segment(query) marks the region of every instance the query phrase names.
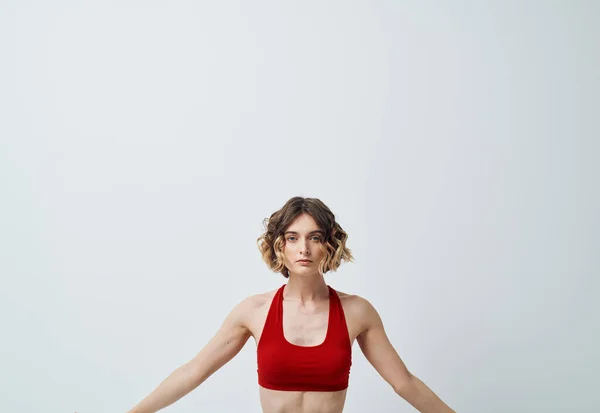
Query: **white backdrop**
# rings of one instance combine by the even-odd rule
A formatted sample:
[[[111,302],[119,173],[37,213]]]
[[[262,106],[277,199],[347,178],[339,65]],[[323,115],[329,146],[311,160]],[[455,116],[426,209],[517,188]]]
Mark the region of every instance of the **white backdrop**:
[[[326,278],[335,289],[364,296],[379,310],[391,340],[410,369],[458,412],[594,412],[600,403],[597,378],[600,367],[598,321],[600,202],[598,183],[600,65],[599,3],[590,1],[461,1],[452,3],[437,1],[287,1],[123,1],[3,1],[0,7],[0,271],[1,277],[0,410],[6,412],[126,412],[205,345],[232,307],[246,296],[278,287],[286,280],[264,266],[255,244],[265,218],[294,195],[318,197],[331,208],[350,237],[348,244],[357,259]],[[193,392],[165,410],[172,412],[260,412],[253,339],[238,356]],[[350,385],[345,412],[414,412],[374,371],[355,344]]]

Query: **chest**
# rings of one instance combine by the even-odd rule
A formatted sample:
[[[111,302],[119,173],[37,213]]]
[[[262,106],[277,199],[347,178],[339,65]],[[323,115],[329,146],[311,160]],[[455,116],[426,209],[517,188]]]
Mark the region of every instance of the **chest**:
[[[313,346],[322,343],[325,339],[327,333],[329,317],[329,307],[326,305],[320,306],[313,309],[304,309],[297,306],[289,305],[284,300],[283,317],[283,324],[284,336],[286,340],[293,344],[303,346]],[[350,341],[352,344],[360,333],[362,323],[355,311],[352,311],[351,303],[342,297],[341,302]],[[252,315],[249,327],[257,345],[261,338],[268,312],[270,301],[268,301],[256,311]]]
[[[321,305],[310,308],[306,308],[298,305],[297,303],[283,301],[283,331],[285,339],[292,344],[300,346],[315,346],[321,344],[325,340],[329,326],[329,304],[325,303]]]

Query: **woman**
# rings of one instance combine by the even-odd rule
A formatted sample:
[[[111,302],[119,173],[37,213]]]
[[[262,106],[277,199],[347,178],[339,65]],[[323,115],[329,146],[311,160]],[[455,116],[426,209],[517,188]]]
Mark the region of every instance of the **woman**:
[[[454,411],[445,404],[420,380],[410,373],[388,340],[378,313],[366,299],[334,290],[325,283],[323,274],[338,269],[342,261],[352,261],[352,255],[346,244],[347,234],[335,220],[334,215],[326,205],[316,198],[293,197],[265,222],[265,232],[256,240],[264,260],[270,268],[286,277],[288,282],[278,289],[246,298],[231,311],[214,337],[193,359],[177,369],[149,395],[130,411],[130,413],[153,413],[173,403],[194,389],[237,354],[252,335],[257,342],[258,383],[263,413],[303,412],[308,413],[339,413],[343,410],[350,371],[352,345],[356,339],[365,357],[396,392],[422,413],[449,413]]]

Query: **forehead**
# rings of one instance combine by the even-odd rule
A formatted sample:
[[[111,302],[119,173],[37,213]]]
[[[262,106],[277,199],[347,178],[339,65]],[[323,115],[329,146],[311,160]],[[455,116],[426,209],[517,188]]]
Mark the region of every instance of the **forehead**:
[[[289,226],[286,230],[286,232],[290,231],[302,233],[300,232],[308,232],[320,230],[320,228],[312,216],[308,215],[310,214],[303,213],[294,220]]]

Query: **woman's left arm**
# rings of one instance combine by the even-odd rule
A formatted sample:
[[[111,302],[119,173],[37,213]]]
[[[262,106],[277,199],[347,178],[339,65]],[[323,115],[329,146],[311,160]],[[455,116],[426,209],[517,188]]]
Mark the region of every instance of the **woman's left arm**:
[[[393,387],[394,391],[421,413],[456,413],[445,404],[433,391],[418,378],[411,374],[388,339],[381,318],[375,309],[367,300],[360,298],[360,317],[364,324],[361,332],[357,337],[357,341],[365,357],[381,376],[385,380]]]

